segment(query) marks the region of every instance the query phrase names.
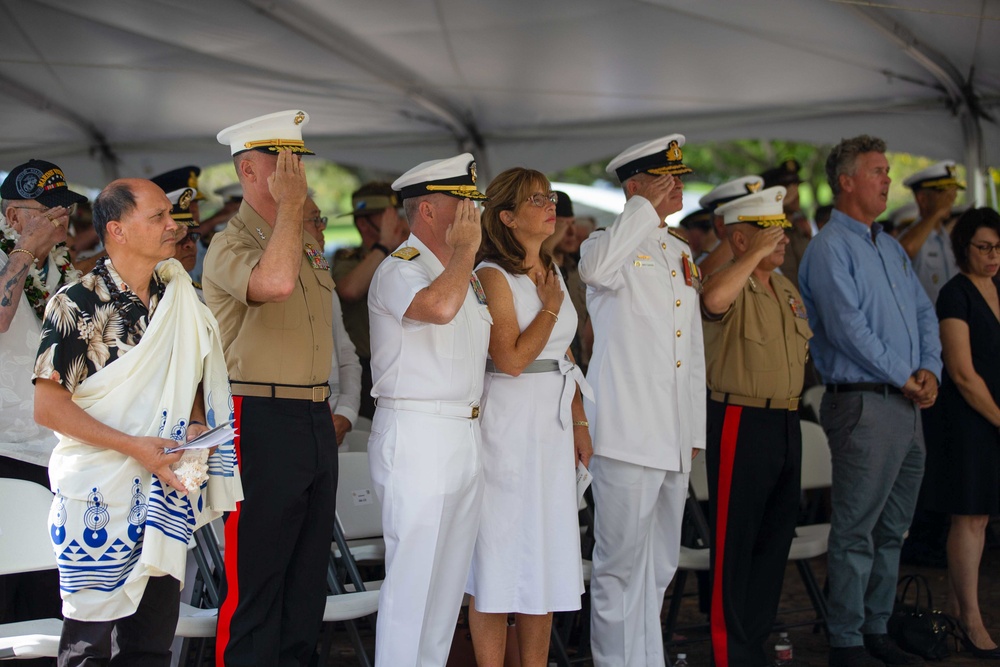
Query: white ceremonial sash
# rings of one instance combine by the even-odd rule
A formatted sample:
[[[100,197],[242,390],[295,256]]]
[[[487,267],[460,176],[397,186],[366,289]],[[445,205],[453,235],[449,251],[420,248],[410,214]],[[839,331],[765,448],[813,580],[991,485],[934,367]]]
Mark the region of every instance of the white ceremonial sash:
[[[219,447],[209,458],[209,480],[194,492],[184,497],[155,478],[134,459],[112,450],[93,447],[59,433],[59,442],[52,455],[49,469],[51,486],[56,495],[49,516],[50,532],[59,570],[64,616],[83,621],[102,621],[118,619],[135,613],[149,576],[171,575],[183,585],[188,542],[194,530],[233,509],[243,497],[233,442]],[[218,324],[206,306],[198,300],[190,278],[178,261],[171,259],[157,265],[157,273],[167,286],[141,341],[115,361],[83,381],[73,396],[74,402],[99,421],[130,435],[164,437],[184,442],[197,387],[202,383],[208,427],[232,417],[232,402]]]

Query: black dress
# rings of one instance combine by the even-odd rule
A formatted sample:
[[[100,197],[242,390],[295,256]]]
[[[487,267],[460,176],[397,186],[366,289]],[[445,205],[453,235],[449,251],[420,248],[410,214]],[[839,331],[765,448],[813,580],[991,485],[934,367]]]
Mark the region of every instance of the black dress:
[[[966,515],[994,515],[1000,513],[1000,432],[966,402],[945,369],[936,405],[924,414],[925,437],[927,448],[927,460],[924,485],[927,508],[951,514]],[[994,400],[1000,404],[1000,323],[979,291],[966,276],[959,274],[942,287],[936,306],[939,320],[950,318],[961,319],[968,324],[974,369],[984,380]],[[999,284],[994,280],[993,286],[996,290]]]

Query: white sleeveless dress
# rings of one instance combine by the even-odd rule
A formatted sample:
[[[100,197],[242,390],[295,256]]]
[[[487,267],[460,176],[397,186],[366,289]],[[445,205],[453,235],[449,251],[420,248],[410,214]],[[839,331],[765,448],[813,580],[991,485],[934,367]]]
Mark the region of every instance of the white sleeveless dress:
[[[476,610],[487,613],[515,612],[533,614],[579,609],[584,591],[576,490],[576,461],[571,417],[567,417],[572,391],[564,391],[564,382],[576,387],[572,376],[552,371],[540,373],[523,373],[516,378],[502,373],[486,373],[481,408],[484,486],[482,516],[466,590],[475,597]],[[511,289],[519,327],[522,332],[543,308],[534,283],[527,275],[510,275],[491,262],[478,265],[497,269],[505,276]],[[563,360],[577,328],[577,314],[568,296],[560,307],[558,321],[538,359]]]

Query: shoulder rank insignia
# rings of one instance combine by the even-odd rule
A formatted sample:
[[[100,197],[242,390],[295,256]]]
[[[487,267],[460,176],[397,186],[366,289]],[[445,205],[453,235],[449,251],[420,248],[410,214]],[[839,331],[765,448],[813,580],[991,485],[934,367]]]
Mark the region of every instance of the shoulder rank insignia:
[[[391,256],[408,261],[412,260],[420,255],[420,251],[414,247],[404,246],[392,253]]]
[[[689,245],[689,241],[683,235],[671,228],[666,229],[670,235],[678,239],[688,245]]]

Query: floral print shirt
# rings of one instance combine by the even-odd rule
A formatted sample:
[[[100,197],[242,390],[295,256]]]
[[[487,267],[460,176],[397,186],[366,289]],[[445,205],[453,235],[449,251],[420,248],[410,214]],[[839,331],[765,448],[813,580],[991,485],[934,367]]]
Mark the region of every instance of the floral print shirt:
[[[137,295],[133,293],[115,270],[109,258],[101,258],[91,272],[83,276],[79,282],[62,289],[51,298],[45,310],[40,343],[32,380],[40,378],[54,380],[73,393],[78,385],[138,344],[147,327],[164,292],[165,286],[154,273],[150,283],[150,301],[148,311]]]

